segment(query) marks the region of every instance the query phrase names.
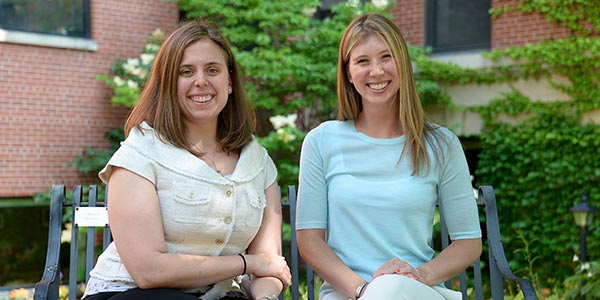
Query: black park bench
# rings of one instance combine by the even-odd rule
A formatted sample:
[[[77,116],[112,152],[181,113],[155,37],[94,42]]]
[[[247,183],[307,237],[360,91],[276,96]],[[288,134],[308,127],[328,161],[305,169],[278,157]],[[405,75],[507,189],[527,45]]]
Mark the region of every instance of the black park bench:
[[[60,285],[68,285],[69,300],[78,299],[78,287],[84,280],[78,280],[78,270],[85,269],[85,283],[89,278],[89,272],[93,267],[96,258],[99,253],[98,248],[105,249],[111,241],[111,237],[106,210],[106,199],[99,199],[97,186],[89,185],[86,202],[82,186],[78,185],[74,187],[72,200],[67,200],[65,185],[53,185],[51,192],[48,245],[45,267],[41,280],[35,285],[34,300],[58,300]],[[481,300],[485,299],[504,300],[505,283],[510,282],[515,283],[524,300],[536,300],[537,296],[530,280],[516,277],[510,268],[502,245],[494,189],[490,186],[483,186],[478,189],[478,206],[485,210],[484,247],[483,256],[469,268],[458,276],[459,288],[463,296],[463,300],[472,299]],[[314,300],[319,286],[319,279],[308,265],[303,263],[298,253],[295,228],[296,186],[289,186],[287,190],[287,201],[283,202],[284,210],[289,212],[289,222],[291,229],[291,242],[284,241],[284,249],[289,249],[286,254],[292,273],[292,283],[286,292],[294,300],[306,299]],[[61,278],[61,236],[64,215],[69,209],[73,216],[70,247],[67,257],[62,258],[69,261],[68,278]],[[443,218],[440,219],[440,247],[446,247],[450,242]],[[445,282],[446,286],[451,287],[454,280]],[[100,231],[102,232],[102,242],[97,241]],[[85,231],[80,239],[80,230]],[[83,252],[83,257],[79,257],[79,252]],[[490,283],[484,287],[484,282]]]

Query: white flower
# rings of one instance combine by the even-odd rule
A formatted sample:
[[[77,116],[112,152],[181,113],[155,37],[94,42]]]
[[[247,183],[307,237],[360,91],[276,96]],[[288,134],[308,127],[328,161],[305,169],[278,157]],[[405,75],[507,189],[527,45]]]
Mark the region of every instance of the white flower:
[[[126,65],[129,65],[131,67],[135,67],[139,66],[139,60],[135,58],[128,58],[126,61]]]
[[[123,64],[123,68],[127,73],[138,76],[141,72],[141,68],[139,67],[140,63],[139,59],[132,58],[128,58],[125,64]]]
[[[147,44],[145,47],[145,49],[146,51],[154,53],[158,51],[160,47],[158,46],[160,45],[152,44]]]
[[[589,272],[585,275],[589,278],[592,278],[593,274],[592,272]]]
[[[296,135],[289,133],[283,128],[280,128],[276,130],[277,136],[278,134],[277,138],[281,141],[285,143],[290,142],[296,139]]]
[[[350,6],[354,7],[358,7],[359,5],[359,0],[350,0],[346,3]]]
[[[573,257],[573,262],[578,262],[579,260],[579,258],[577,254],[576,253]]]
[[[156,38],[160,38],[164,36],[164,32],[161,29],[157,28],[157,30],[156,28],[152,34],[152,36]]]
[[[292,134],[287,134],[283,137],[282,141],[286,143],[289,142],[294,141],[296,139],[296,135]]]
[[[297,114],[289,114],[291,115],[283,116],[279,115],[271,117],[269,119],[273,126],[276,130],[288,126],[296,128],[295,127],[295,123],[297,118]]]
[[[118,76],[115,76],[113,79],[113,81],[117,87],[118,85],[119,87],[124,85],[125,83],[125,81]]]
[[[143,65],[147,65],[151,63],[154,60],[155,56],[156,55],[152,54],[145,53],[140,55],[141,62]]]
[[[387,6],[389,2],[388,0],[372,0],[372,3],[378,8],[383,8],[387,7]]]
[[[589,262],[586,262],[582,264],[581,267],[581,271],[585,271],[590,269],[590,266]]]
[[[143,80],[145,80],[148,75],[148,70],[146,69],[140,69],[140,71],[138,75],[139,78]]]
[[[317,7],[308,7],[303,9],[303,13],[305,16],[312,17],[315,13],[317,9],[315,8]]]
[[[268,119],[276,130],[283,127],[284,125],[285,117],[280,115],[276,115],[278,116],[273,116]]]
[[[127,80],[127,86],[130,88],[137,88],[138,86],[138,84],[132,80]]]

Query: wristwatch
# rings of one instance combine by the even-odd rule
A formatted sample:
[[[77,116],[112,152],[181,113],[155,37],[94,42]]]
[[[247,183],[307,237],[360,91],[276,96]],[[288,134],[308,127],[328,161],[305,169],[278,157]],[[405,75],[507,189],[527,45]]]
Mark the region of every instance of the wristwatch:
[[[266,295],[261,297],[255,300],[278,300],[278,296],[273,294],[268,294],[270,295]]]

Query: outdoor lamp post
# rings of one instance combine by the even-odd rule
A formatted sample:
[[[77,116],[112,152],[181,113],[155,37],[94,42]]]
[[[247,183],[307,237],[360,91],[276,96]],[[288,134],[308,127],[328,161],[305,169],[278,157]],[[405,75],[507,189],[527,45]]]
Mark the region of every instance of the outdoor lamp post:
[[[580,228],[580,259],[582,263],[587,262],[587,246],[586,241],[587,229],[591,224],[593,219],[593,215],[596,210],[596,208],[591,205],[587,202],[587,194],[584,188],[583,193],[581,198],[581,202],[571,207],[570,210],[573,214],[575,222]],[[585,294],[582,293],[579,297],[579,299],[586,299]],[[582,282],[582,286],[585,285],[585,281]]]
[[[593,215],[596,210],[596,208],[591,205],[587,202],[587,194],[585,189],[581,198],[581,202],[577,204],[570,208],[570,210],[573,214],[575,222],[580,228],[580,258],[581,262],[587,262],[587,249],[586,241],[587,229],[591,224],[593,219]]]

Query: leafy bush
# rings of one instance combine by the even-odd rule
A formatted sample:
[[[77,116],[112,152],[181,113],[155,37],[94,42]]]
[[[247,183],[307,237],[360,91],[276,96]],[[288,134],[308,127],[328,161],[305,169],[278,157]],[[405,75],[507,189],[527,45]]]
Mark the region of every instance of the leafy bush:
[[[527,261],[527,256],[513,255],[509,257],[515,270],[522,270],[531,276],[539,292],[546,287],[562,290],[573,288],[577,271],[570,260],[574,253],[578,253],[578,230],[569,209],[581,200],[583,189],[587,190],[590,203],[600,203],[600,166],[597,161],[600,156],[600,126],[587,120],[587,113],[600,110],[600,39],[596,34],[600,29],[600,15],[594,1],[543,1],[523,0],[515,7],[498,8],[492,11],[495,16],[513,9],[544,14],[551,22],[558,23],[572,30],[572,35],[561,39],[542,40],[539,44],[495,50],[485,55],[493,60],[512,59],[515,64],[492,70],[496,82],[509,82],[522,78],[534,78],[540,80],[548,80],[555,89],[569,96],[570,101],[558,101],[547,103],[526,97],[522,92],[514,89],[485,106],[475,109],[482,115],[487,129],[481,136],[481,152],[476,172],[478,184],[494,185],[498,196],[498,204],[503,237],[507,253],[513,253],[527,247],[534,257],[534,261]],[[591,226],[588,236],[588,249],[600,249],[600,231],[597,226]],[[567,78],[566,83],[554,81],[552,75]],[[592,259],[600,260],[596,253],[591,253]],[[597,282],[589,291],[600,288]],[[514,117],[512,121],[506,122],[506,116]]]

